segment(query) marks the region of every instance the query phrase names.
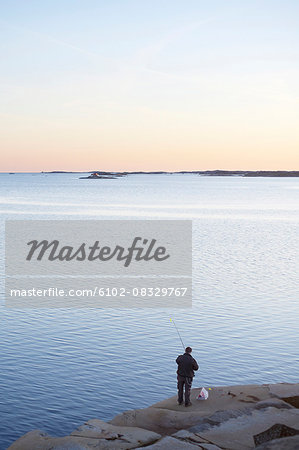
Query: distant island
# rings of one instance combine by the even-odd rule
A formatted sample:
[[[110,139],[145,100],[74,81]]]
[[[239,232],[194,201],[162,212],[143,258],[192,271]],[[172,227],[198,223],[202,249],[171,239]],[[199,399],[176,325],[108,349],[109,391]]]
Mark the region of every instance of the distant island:
[[[256,171],[226,170],[218,170],[196,171],[176,171],[172,172],[164,171],[144,171],[120,172],[94,171],[83,172],[65,171],[60,171],[56,170],[58,171],[42,172],[40,173],[51,174],[79,173],[77,174],[89,173],[90,175],[79,178],[86,179],[99,179],[116,178],[129,175],[141,175],[178,174],[193,174],[201,176],[229,176],[252,177],[299,177],[299,171],[284,171],[280,170],[276,171],[268,171],[264,170]]]

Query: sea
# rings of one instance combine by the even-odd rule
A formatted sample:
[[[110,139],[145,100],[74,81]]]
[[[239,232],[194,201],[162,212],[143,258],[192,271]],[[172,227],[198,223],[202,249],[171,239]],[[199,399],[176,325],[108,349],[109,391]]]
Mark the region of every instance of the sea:
[[[185,345],[190,345],[200,368],[193,382],[193,387],[265,383],[298,382],[299,366],[298,238],[299,208],[299,178],[251,178],[235,176],[217,177],[188,174],[131,175],[115,179],[81,179],[79,173],[1,173],[0,178],[1,249],[0,348],[0,450],[5,449],[16,439],[30,430],[39,429],[55,436],[67,435],[88,419],[97,418],[107,421],[123,411],[146,407],[176,394],[176,357],[183,352],[177,331],[170,319],[174,320]],[[129,309],[70,308],[12,309],[5,307],[4,282],[5,273],[4,228],[6,219],[67,219],[72,220],[191,219],[193,224],[193,305],[182,309]]]

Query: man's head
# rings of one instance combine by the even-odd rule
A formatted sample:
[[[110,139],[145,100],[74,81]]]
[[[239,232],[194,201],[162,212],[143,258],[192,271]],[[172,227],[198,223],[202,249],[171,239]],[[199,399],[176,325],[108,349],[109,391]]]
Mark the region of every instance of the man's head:
[[[192,348],[190,347],[186,347],[185,351],[186,353],[191,354],[192,350]]]

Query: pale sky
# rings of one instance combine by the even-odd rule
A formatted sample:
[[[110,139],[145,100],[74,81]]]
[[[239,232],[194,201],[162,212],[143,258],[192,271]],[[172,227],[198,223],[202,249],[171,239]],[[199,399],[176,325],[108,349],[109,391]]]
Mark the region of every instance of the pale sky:
[[[218,0],[26,0],[0,0],[0,119],[1,171],[82,170],[137,170],[276,169],[299,170],[299,0]]]

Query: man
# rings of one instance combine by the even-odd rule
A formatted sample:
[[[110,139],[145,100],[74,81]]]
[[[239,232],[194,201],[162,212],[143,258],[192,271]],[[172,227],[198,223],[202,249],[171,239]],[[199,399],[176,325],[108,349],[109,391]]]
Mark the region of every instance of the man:
[[[183,405],[183,391],[185,385],[185,406],[187,407],[192,405],[190,398],[190,394],[193,378],[195,376],[194,371],[198,371],[198,365],[195,359],[191,356],[192,348],[187,347],[184,354],[179,356],[176,360],[176,362],[178,365],[177,375],[178,385],[177,383],[178,391],[178,401],[179,405]]]

